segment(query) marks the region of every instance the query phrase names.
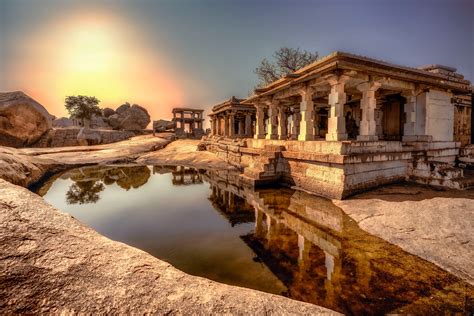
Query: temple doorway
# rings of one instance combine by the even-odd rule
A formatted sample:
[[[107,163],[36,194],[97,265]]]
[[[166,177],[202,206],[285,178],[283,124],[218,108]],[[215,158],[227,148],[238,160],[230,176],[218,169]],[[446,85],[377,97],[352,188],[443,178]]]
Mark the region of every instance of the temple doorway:
[[[403,134],[403,108],[405,101],[402,97],[398,95],[388,96],[386,101],[381,108],[382,112],[382,131],[384,140],[388,140],[401,141]]]

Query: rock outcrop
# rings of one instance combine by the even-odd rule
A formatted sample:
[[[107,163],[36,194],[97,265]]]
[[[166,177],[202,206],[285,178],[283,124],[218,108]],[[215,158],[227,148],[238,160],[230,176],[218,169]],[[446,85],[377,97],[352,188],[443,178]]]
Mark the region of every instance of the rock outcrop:
[[[73,127],[74,125],[74,123],[72,119],[64,117],[62,117],[52,121],[52,126],[55,128],[66,128]]]
[[[102,112],[104,117],[107,118],[116,113],[115,112],[113,109],[107,107],[103,109]]]
[[[102,115],[92,117],[88,124],[92,129],[103,130],[111,130],[109,129],[128,131],[137,131],[145,129],[150,122],[150,116],[145,108],[135,104],[131,106],[127,103],[126,103],[118,107],[116,111],[110,108],[104,108],[102,111]],[[53,127],[58,128],[62,128],[81,127],[82,124],[78,124],[78,121],[63,117],[53,121]],[[160,131],[164,131],[168,128],[160,129]],[[167,122],[166,126],[170,126]]]
[[[82,127],[77,135],[77,140],[79,145],[82,146],[93,145],[97,145],[101,143],[101,136],[99,132],[98,131],[83,127],[83,129]]]
[[[77,137],[80,131],[80,128],[55,128],[50,130],[41,137],[39,141],[32,146],[36,148],[61,147],[78,146],[79,144]],[[122,141],[131,138],[137,135],[132,131],[111,130],[101,129],[94,131],[99,134],[100,138],[100,144],[107,144]]]
[[[405,250],[435,264],[474,285],[474,248],[472,244],[474,237],[474,202],[474,190],[460,191],[451,190],[439,191],[416,185],[406,184],[383,187],[364,193],[343,201],[333,199],[333,203],[355,220],[362,229],[400,247]]]
[[[174,123],[171,121],[160,119],[161,120],[153,121],[153,128],[155,131],[162,132],[169,130],[172,130],[174,127]]]
[[[206,151],[198,151],[199,140],[191,140],[188,139],[184,140],[177,140],[171,143],[161,150],[144,154],[135,161],[140,164],[157,165],[182,166],[186,166],[201,169],[228,170],[237,170],[237,169],[213,153]]]
[[[122,162],[129,162],[133,161],[142,154],[162,148],[171,142],[172,138],[171,134],[162,133],[154,137],[150,135],[138,136],[124,141],[108,144],[92,146],[58,147],[60,148],[29,148],[17,149],[0,146],[0,177],[14,184],[25,186],[29,186],[35,183],[48,173],[52,173],[65,170],[74,167],[95,164],[108,164]]]
[[[145,252],[104,237],[69,215],[62,213],[48,204],[39,196],[25,189],[0,180],[0,268],[0,313],[5,314],[86,314],[108,313],[115,314],[289,314],[311,315],[322,314],[338,314],[325,308],[262,292],[222,284],[183,273],[167,263],[153,257]]]
[[[90,127],[96,129],[111,129],[111,126],[107,123],[106,118],[105,118],[102,116],[93,116],[91,120],[90,121]]]
[[[145,129],[150,122],[150,116],[145,108],[135,104],[123,110],[123,105],[117,109],[117,118],[113,114],[109,119],[109,124],[112,126],[116,125],[118,129],[129,130],[140,130]],[[122,108],[121,112],[118,110]]]
[[[0,147],[0,178],[17,185],[28,186],[40,180],[47,172],[56,167],[56,163],[50,160],[28,155],[22,155],[20,151],[14,148]]]
[[[119,129],[120,127],[119,114],[116,113],[108,117],[108,124],[114,129]]]
[[[126,103],[125,103],[119,106],[115,111],[116,114],[120,114],[124,112],[130,108],[130,104],[128,102]]]
[[[47,131],[52,127],[52,117],[43,106],[23,92],[12,92],[0,93],[0,145],[12,147],[22,147],[30,145],[34,143]]]

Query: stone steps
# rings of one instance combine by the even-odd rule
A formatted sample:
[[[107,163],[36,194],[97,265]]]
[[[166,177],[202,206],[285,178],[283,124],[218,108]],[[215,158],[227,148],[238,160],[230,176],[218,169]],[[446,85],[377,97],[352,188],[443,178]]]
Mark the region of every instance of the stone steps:
[[[458,188],[462,190],[474,188],[474,177],[463,177],[461,178],[456,178],[451,181],[455,183],[456,183]]]
[[[250,166],[244,169],[243,176],[254,180],[257,182],[268,181],[275,180],[281,176],[276,172],[276,165],[282,149],[282,146],[272,146],[268,145],[270,146],[265,146],[265,150],[260,154]]]
[[[416,182],[434,186],[439,186],[462,190],[474,188],[474,171],[450,166],[440,163],[436,165],[434,170],[431,170],[427,175],[426,171],[422,172],[414,172],[412,178]]]
[[[463,168],[470,168],[474,169],[474,145],[469,145],[465,147],[460,149],[460,152],[458,160],[459,160],[459,166]]]

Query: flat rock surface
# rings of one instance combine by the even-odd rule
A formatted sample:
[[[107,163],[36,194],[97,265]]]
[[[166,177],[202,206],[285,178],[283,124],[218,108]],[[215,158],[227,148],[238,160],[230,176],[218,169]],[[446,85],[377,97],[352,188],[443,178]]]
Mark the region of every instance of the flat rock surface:
[[[334,204],[340,207],[351,217],[356,220],[359,226],[366,231],[400,247],[406,251],[434,263],[442,268],[474,285],[474,190],[463,191],[443,190],[438,191],[427,187],[409,184],[400,184],[380,188],[343,201],[333,200]]]
[[[220,284],[203,278],[188,275],[140,250],[101,236],[69,215],[62,213],[48,204],[40,197],[21,187],[0,180],[0,310],[3,314],[18,313],[42,313],[65,314],[86,313],[141,314],[148,313],[171,314],[282,314],[337,314],[324,308],[253,290]]]
[[[91,157],[103,158],[105,160],[110,158],[142,153],[153,149],[157,150],[162,148],[171,142],[172,136],[170,133],[163,133],[155,136],[149,135],[138,136],[119,142],[99,145],[87,146],[74,146],[66,147],[44,148],[28,148],[18,149],[19,154],[59,160],[63,163],[67,163],[78,160],[87,161],[91,160]]]
[[[134,137],[128,140],[115,143],[92,146],[61,147],[51,148],[31,148],[17,149],[0,146],[0,177],[12,183],[24,186],[28,186],[37,181],[47,172],[53,172],[71,167],[89,164],[102,164],[133,161],[141,154],[160,149],[171,142],[172,134],[164,133],[156,136],[148,135]]]
[[[197,147],[201,140],[192,140],[186,139],[184,140],[178,140],[171,143],[161,150],[145,154],[136,160],[136,163],[152,165],[156,164],[163,165],[179,165],[197,168],[210,169],[210,168],[223,169],[235,169],[232,166],[212,153],[207,151],[198,151]]]

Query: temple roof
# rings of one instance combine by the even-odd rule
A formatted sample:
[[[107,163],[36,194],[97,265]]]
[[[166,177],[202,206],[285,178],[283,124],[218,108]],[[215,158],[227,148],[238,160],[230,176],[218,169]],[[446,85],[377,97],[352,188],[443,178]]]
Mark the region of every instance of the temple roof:
[[[173,108],[172,110],[173,114],[175,112],[187,111],[194,112],[204,112],[204,109],[189,108],[185,107],[175,107],[177,108]]]
[[[236,96],[232,96],[231,98],[223,102],[216,105],[212,108],[212,113],[208,115],[210,116],[229,110],[238,110],[249,111],[253,111],[256,109],[252,106],[247,104],[242,104],[241,102],[245,99],[241,99],[234,97]]]
[[[247,104],[260,96],[272,94],[283,88],[312,79],[315,75],[338,69],[352,70],[366,72],[376,75],[394,78],[411,82],[422,83],[466,93],[471,91],[470,81],[464,79],[462,75],[455,73],[456,69],[452,67],[437,65],[430,65],[419,68],[409,67],[395,64],[384,61],[349,53],[336,51],[331,54],[316,61],[261,88],[255,90],[255,94],[242,102]]]

